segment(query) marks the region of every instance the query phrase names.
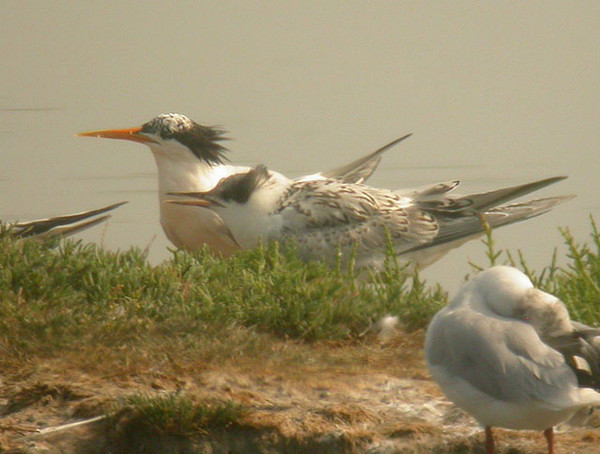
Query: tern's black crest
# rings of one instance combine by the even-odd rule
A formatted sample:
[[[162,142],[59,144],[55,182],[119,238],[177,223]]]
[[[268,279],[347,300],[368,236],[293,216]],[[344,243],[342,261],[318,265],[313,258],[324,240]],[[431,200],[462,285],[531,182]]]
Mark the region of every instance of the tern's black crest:
[[[260,165],[245,173],[236,174],[226,178],[219,183],[215,189],[216,194],[225,201],[234,201],[238,203],[243,204],[247,202],[254,191],[269,179],[269,173],[267,169],[264,165]]]
[[[142,132],[157,134],[164,139],[174,139],[189,148],[191,152],[201,160],[211,164],[221,164],[228,159],[223,154],[228,150],[217,142],[228,139],[224,137],[225,131],[214,127],[203,126],[195,122],[184,115],[173,113],[166,113],[158,116],[142,126]]]

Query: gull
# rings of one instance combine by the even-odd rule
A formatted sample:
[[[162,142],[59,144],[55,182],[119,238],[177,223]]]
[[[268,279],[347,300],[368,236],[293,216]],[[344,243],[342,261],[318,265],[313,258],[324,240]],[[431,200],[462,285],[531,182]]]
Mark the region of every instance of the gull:
[[[42,219],[23,222],[18,222],[10,224],[3,224],[3,228],[7,228],[12,236],[19,238],[24,238],[33,237],[41,239],[50,239],[59,236],[69,236],[80,232],[105,221],[111,217],[107,213],[129,202],[124,201],[97,209]]]
[[[544,430],[549,453],[553,453],[553,426],[569,419],[578,411],[600,403],[600,330],[572,321],[564,304],[554,296],[535,288],[525,274],[513,267],[495,266],[483,272],[464,285],[450,304],[435,315],[427,330],[425,343],[426,361],[433,378],[450,400],[470,414],[485,428],[487,453],[494,453],[493,427],[521,430]]]
[[[556,177],[485,193],[462,196],[448,194],[458,186],[459,180],[408,190],[393,191],[331,179],[323,179],[307,181],[283,181],[275,177],[262,165],[247,172],[226,177],[211,191],[192,193],[172,193],[185,198],[168,200],[167,203],[214,209],[229,227],[233,240],[243,249],[253,248],[261,241],[275,241],[293,240],[301,257],[305,259],[319,259],[335,263],[340,255],[344,264],[353,256],[356,266],[382,268],[386,255],[386,247],[391,244],[395,253],[416,266],[422,268],[442,257],[445,253],[484,232],[483,218],[492,228],[527,219],[543,213],[573,196],[554,197],[498,206],[502,203],[566,178]]]
[[[83,137],[95,137],[126,140],[146,144],[153,153],[158,171],[158,182],[160,222],[167,237],[176,247],[191,250],[199,250],[206,244],[214,251],[227,257],[239,249],[228,228],[215,212],[163,203],[168,192],[197,192],[210,190],[222,179],[231,175],[248,171],[251,167],[228,165],[226,155],[227,149],[220,143],[226,139],[224,130],[214,127],[202,126],[184,115],[176,113],[164,113],[139,127],[120,129],[92,131],[78,134]],[[344,181],[356,183],[363,182],[373,173],[380,161],[383,153],[409,136],[409,134],[392,142],[361,158],[346,165],[327,171],[301,177],[295,181],[307,181],[326,178],[338,178]],[[278,172],[270,171],[273,177],[288,182],[288,178]]]

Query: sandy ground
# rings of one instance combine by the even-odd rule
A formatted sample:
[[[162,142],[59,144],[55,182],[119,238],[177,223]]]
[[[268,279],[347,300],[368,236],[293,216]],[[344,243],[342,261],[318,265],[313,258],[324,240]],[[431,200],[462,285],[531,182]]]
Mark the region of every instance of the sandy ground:
[[[82,368],[64,358],[25,362],[24,368],[0,375],[0,453],[127,453],[136,452],[159,453],[359,453],[380,454],[403,453],[483,453],[483,433],[473,420],[447,401],[427,374],[422,354],[422,332],[410,335],[402,335],[388,345],[348,347],[320,346],[318,359],[298,364],[252,362],[251,358],[224,362],[223,366],[199,364],[167,368],[121,369],[110,373],[105,369]],[[249,409],[239,424],[210,432],[193,440],[138,433],[127,433],[101,419],[72,427],[53,428],[103,415],[108,405],[120,396],[141,392],[152,394],[176,391],[183,392],[198,399],[233,399]],[[557,453],[600,453],[600,433],[598,416],[594,416],[584,428],[560,428],[556,436]],[[547,451],[542,433],[496,430],[498,453],[543,453]],[[351,348],[360,349],[359,362],[348,363],[339,352]]]

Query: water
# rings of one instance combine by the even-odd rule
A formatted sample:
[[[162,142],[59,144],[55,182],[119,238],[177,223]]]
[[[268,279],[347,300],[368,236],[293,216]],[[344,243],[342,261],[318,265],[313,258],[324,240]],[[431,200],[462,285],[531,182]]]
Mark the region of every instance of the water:
[[[569,226],[579,241],[587,239],[590,215],[598,215],[600,127],[600,28],[600,4],[529,2],[522,4],[411,2],[265,2],[176,1],[139,5],[109,0],[101,2],[4,1],[0,5],[3,64],[0,70],[0,215],[4,220],[27,219],[93,208],[122,200],[131,202],[116,212],[107,228],[91,230],[81,236],[111,248],[148,247],[154,264],[169,256],[167,241],[159,227],[154,159],[142,145],[74,137],[81,130],[136,126],[167,110],[185,113],[201,123],[222,125],[231,131],[232,162],[249,165],[261,162],[292,176],[336,166],[412,131],[414,136],[386,156],[371,184],[395,188],[461,178],[464,192],[484,190],[557,175],[569,175],[569,179],[541,192],[540,196],[575,193],[578,198],[540,218],[497,231],[498,246],[522,250],[535,268],[548,264],[553,247],[562,243],[557,226]],[[482,246],[475,242],[458,249],[426,271],[425,275],[453,290],[468,270],[467,259],[485,263]]]

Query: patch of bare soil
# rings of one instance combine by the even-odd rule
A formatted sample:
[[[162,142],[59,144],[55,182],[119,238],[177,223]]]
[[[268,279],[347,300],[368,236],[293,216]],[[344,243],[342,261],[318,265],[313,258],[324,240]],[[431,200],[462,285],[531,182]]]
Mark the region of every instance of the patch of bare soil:
[[[8,370],[0,377],[0,452],[11,453],[200,453],[204,454],[247,453],[363,453],[368,454],[415,453],[483,453],[483,433],[473,420],[447,401],[427,374],[422,353],[423,333],[400,336],[384,346],[373,343],[357,345],[311,345],[286,356],[280,352],[299,347],[282,342],[275,350],[279,351],[276,359],[231,358],[222,362],[155,365],[108,364],[103,367],[78,367],[74,357],[28,362],[21,367]],[[182,391],[198,400],[236,400],[248,410],[238,423],[191,438],[167,436],[130,429],[125,411],[120,420],[108,422],[102,415],[119,397],[141,392],[149,394]],[[562,428],[555,437],[558,453],[600,453],[600,424],[597,417],[587,422],[584,428]],[[541,433],[496,430],[498,453],[546,453],[544,437]]]

